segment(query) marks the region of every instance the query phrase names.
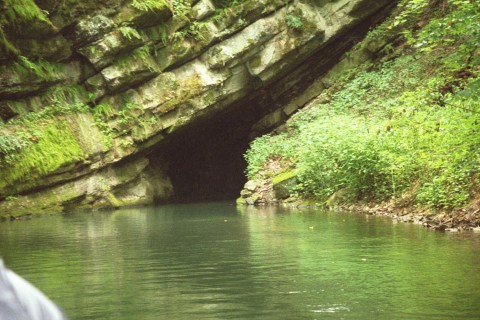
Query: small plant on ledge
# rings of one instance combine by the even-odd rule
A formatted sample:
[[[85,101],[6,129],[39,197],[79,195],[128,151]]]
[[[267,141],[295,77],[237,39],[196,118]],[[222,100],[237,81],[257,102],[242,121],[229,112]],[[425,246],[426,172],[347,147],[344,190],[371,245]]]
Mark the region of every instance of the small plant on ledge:
[[[303,26],[303,22],[302,17],[290,13],[285,16],[285,20],[288,27],[296,30],[300,30]]]

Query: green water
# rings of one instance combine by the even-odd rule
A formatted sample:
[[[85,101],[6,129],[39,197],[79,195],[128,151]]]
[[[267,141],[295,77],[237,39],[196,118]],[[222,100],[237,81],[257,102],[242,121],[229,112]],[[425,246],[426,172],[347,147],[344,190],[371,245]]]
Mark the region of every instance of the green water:
[[[388,219],[341,213],[328,213],[316,210],[240,209],[229,203],[167,206],[54,216],[0,224],[0,253],[8,266],[37,286],[62,307],[71,319],[358,319],[480,319],[480,234],[448,234],[431,231],[415,225],[394,223]]]

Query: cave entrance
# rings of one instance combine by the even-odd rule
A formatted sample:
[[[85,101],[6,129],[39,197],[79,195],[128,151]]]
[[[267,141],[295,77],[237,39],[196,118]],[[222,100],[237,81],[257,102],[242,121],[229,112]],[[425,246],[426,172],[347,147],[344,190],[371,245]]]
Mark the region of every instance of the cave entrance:
[[[251,127],[269,111],[250,100],[231,106],[224,111],[216,114],[214,118],[203,119],[187,129],[176,132],[168,139],[168,143],[160,145],[150,154],[151,163],[155,166],[155,162],[167,163],[165,170],[172,183],[174,191],[173,197],[170,201],[176,203],[228,200],[233,200],[237,198],[246,181],[245,173],[246,165],[244,154],[248,148],[251,140]]]
[[[250,83],[252,92],[241,101],[224,108],[223,111],[212,110],[213,116],[193,120],[194,124],[188,125],[169,135],[168,139],[156,145],[149,155],[152,167],[159,166],[170,178],[174,191],[173,202],[193,202],[219,200],[229,200],[237,198],[246,181],[245,173],[246,163],[243,156],[252,139],[251,130],[267,113],[272,115],[272,124],[265,123],[255,127],[256,134],[262,134],[281,124],[289,115],[315,97],[323,88],[328,87],[319,77],[327,73],[341,58],[346,51],[352,47],[355,42],[363,37],[373,23],[378,22],[390,10],[388,6],[352,29],[346,29],[320,47],[308,57],[299,60],[279,72],[275,79],[271,79],[266,83]],[[294,110],[281,109],[289,103],[295,106]]]

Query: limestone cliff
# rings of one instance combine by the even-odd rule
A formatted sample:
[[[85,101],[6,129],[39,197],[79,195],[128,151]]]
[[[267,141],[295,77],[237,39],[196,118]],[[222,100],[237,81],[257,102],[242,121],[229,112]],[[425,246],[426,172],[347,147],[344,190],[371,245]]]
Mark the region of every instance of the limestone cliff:
[[[194,178],[189,182],[181,163],[187,158],[194,162],[198,156],[207,164],[211,159],[218,167],[232,162],[226,154],[205,156],[205,150],[241,143],[280,124],[328,85],[327,81],[314,81],[334,67],[340,56],[374,24],[383,18],[393,4],[390,0],[245,0],[241,1],[187,0],[98,0],[94,1],[24,0],[7,0],[1,5],[0,56],[0,217],[59,212],[79,208],[102,208],[164,201],[179,193],[189,194],[189,183],[196,188]],[[192,172],[209,170],[193,166]]]

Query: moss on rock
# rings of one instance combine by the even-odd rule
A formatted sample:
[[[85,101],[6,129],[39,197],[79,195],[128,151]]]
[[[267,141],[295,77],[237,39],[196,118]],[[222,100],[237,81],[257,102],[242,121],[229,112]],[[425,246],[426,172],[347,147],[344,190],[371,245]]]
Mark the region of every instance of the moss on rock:
[[[84,158],[84,153],[74,133],[68,123],[61,121],[49,121],[40,126],[31,129],[33,133],[30,138],[36,140],[30,147],[22,151],[18,158],[12,163],[1,163],[2,173],[0,177],[0,191],[2,194],[7,193],[6,188],[16,183],[24,183],[28,181],[33,181],[38,178],[52,173],[61,167],[80,160]]]

